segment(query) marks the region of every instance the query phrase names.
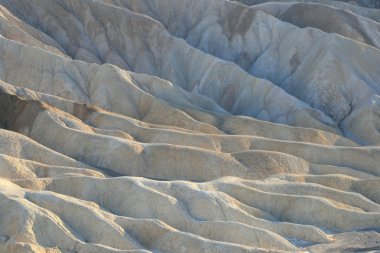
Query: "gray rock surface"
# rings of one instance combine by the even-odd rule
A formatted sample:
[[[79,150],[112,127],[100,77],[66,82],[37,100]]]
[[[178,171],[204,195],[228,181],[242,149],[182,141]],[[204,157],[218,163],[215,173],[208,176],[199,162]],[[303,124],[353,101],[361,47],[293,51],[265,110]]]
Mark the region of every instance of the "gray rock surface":
[[[374,1],[343,2],[322,0],[277,2],[206,0],[0,0],[0,253],[138,252],[375,252],[380,249],[380,52],[380,13]]]

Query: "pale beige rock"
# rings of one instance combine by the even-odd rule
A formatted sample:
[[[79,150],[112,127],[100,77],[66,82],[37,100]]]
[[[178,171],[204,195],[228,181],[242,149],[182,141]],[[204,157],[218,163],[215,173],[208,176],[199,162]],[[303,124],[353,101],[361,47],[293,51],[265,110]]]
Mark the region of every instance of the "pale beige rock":
[[[379,114],[380,46],[378,10],[363,8],[346,3],[321,0],[310,3],[269,3],[249,6],[222,0],[0,0],[0,144],[0,253],[29,253],[212,252],[347,252],[379,250],[380,206],[380,119]]]

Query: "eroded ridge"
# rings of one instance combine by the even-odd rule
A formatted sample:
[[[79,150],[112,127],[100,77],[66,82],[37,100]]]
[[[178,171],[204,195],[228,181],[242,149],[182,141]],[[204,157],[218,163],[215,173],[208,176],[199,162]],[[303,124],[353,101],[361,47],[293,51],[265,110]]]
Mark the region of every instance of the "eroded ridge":
[[[380,96],[380,37],[379,10],[333,1],[263,2],[259,1],[185,0],[0,0],[0,253],[183,252],[279,252],[380,251]],[[356,1],[372,8],[370,1]]]

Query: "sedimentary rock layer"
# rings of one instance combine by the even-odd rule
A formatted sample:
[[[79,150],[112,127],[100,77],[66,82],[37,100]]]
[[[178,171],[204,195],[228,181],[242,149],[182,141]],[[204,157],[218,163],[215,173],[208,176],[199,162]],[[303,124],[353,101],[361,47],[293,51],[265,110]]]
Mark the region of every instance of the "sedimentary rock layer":
[[[0,0],[0,252],[229,252],[284,252],[367,251],[380,249],[380,178],[380,12],[342,2],[326,1],[309,1],[260,3],[255,1],[189,0]],[[366,1],[357,2],[363,6],[377,7]]]

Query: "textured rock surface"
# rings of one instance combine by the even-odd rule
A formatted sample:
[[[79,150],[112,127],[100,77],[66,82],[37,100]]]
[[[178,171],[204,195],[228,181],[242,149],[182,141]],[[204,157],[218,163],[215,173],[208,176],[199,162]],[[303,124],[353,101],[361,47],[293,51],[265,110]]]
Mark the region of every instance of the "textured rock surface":
[[[376,1],[337,2],[324,0],[289,2],[198,0],[0,0],[0,252],[64,253],[69,252],[319,252],[363,252],[380,250],[380,72],[380,14]]]

